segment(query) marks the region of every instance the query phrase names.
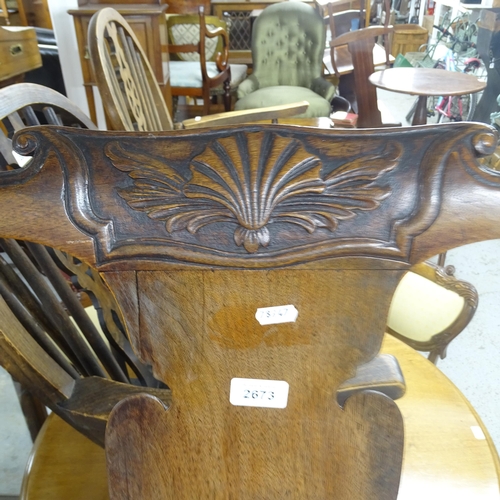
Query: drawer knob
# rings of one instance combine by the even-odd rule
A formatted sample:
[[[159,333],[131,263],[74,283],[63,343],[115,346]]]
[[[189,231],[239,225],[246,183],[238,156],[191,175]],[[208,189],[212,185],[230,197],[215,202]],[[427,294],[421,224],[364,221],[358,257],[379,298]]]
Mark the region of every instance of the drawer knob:
[[[23,48],[22,44],[16,44],[10,46],[10,53],[12,56],[16,56],[22,54],[23,52]]]

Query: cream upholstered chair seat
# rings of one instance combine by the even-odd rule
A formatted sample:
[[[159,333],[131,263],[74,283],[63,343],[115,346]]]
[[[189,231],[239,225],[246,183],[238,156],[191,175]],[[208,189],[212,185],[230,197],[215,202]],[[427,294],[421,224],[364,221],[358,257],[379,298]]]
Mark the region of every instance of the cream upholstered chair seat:
[[[170,61],[170,82],[172,87],[199,88],[203,88],[203,78],[200,63],[199,61]],[[235,88],[246,78],[247,72],[247,66],[239,64],[231,64],[231,75],[230,86]],[[220,73],[215,62],[210,61],[206,63],[207,73],[210,78],[214,78]],[[211,89],[211,93],[219,93],[218,90],[222,93],[223,89],[221,85],[215,89]]]
[[[438,285],[414,273],[409,272],[403,279],[393,299],[389,315],[388,325],[396,331],[402,332],[411,339],[422,342],[428,341],[436,334],[447,327],[460,313],[464,304],[464,299],[457,294]]]
[[[249,94],[245,98],[245,107],[241,104],[237,105],[242,101],[236,101],[235,110],[244,109],[253,109],[268,105],[272,102],[275,105],[281,105],[290,104],[299,100],[309,102],[309,109],[299,117],[329,116],[330,110],[330,103],[321,96],[309,88],[283,85],[278,85],[259,89]]]
[[[477,306],[477,293],[474,287],[468,283],[458,280],[440,267],[425,263],[416,268],[414,272],[408,272],[402,279],[394,295],[388,315],[387,330],[416,349],[429,352],[429,359],[435,362],[438,356],[445,358],[447,345],[462,331],[472,318]]]

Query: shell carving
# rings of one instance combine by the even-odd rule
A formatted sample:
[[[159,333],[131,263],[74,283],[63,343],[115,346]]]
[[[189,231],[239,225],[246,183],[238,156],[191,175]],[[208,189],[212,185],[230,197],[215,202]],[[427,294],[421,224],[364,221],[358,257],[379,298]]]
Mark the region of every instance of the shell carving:
[[[271,237],[268,224],[279,221],[298,225],[311,233],[322,227],[335,232],[339,220],[351,218],[360,210],[374,210],[390,192],[389,188],[375,185],[373,181],[396,166],[399,153],[397,146],[388,146],[383,154],[355,159],[342,165],[326,176],[322,176],[322,161],[308,152],[300,141],[266,131],[247,134],[243,133],[215,140],[200,154],[191,161],[189,178],[185,177],[163,160],[150,155],[127,150],[126,145],[115,142],[107,146],[106,153],[116,168],[128,172],[135,185],[120,191],[120,195],[132,209],[146,212],[151,219],[165,220],[167,231],[172,232],[186,229],[193,234],[206,225],[219,222],[229,222],[237,225],[233,240],[252,254],[261,246],[268,247]]]

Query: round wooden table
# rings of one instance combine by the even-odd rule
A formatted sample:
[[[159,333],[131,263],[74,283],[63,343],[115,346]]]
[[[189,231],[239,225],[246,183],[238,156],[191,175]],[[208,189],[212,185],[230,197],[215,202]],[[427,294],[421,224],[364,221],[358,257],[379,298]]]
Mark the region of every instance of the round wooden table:
[[[427,122],[427,96],[454,96],[465,95],[482,91],[486,86],[486,82],[481,81],[473,75],[440,69],[428,68],[391,68],[370,74],[369,81],[376,87],[395,92],[419,96],[417,107],[413,118],[412,125],[421,125]]]
[[[478,416],[465,398],[442,372],[420,354],[387,334],[381,351],[395,355],[399,361],[407,386],[406,394],[397,402],[404,419],[405,437],[403,467],[398,500],[499,500],[499,473],[498,456],[490,439]],[[20,499],[27,500],[108,500],[106,467],[104,450],[80,434],[54,414],[51,414],[37,437],[27,470]]]

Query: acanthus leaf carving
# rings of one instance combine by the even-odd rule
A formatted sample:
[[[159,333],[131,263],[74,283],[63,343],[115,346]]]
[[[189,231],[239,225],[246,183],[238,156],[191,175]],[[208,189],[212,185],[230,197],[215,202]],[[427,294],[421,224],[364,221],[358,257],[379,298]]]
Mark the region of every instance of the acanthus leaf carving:
[[[251,133],[253,137],[237,134],[216,139],[191,161],[189,173],[183,174],[162,160],[127,149],[126,145],[114,142],[107,145],[106,154],[116,168],[126,172],[134,182],[133,186],[118,191],[132,209],[146,212],[151,219],[164,220],[168,232],[186,230],[193,234],[207,225],[219,222],[235,223],[234,242],[251,253],[269,245],[271,238],[268,224],[279,221],[297,225],[312,234],[318,227],[334,232],[340,220],[352,218],[359,211],[375,210],[391,192],[391,187],[378,185],[379,177],[397,167],[401,154],[401,145],[391,140],[382,152],[361,156],[339,166],[328,174],[324,174],[322,160],[306,150],[301,142],[269,131]]]

